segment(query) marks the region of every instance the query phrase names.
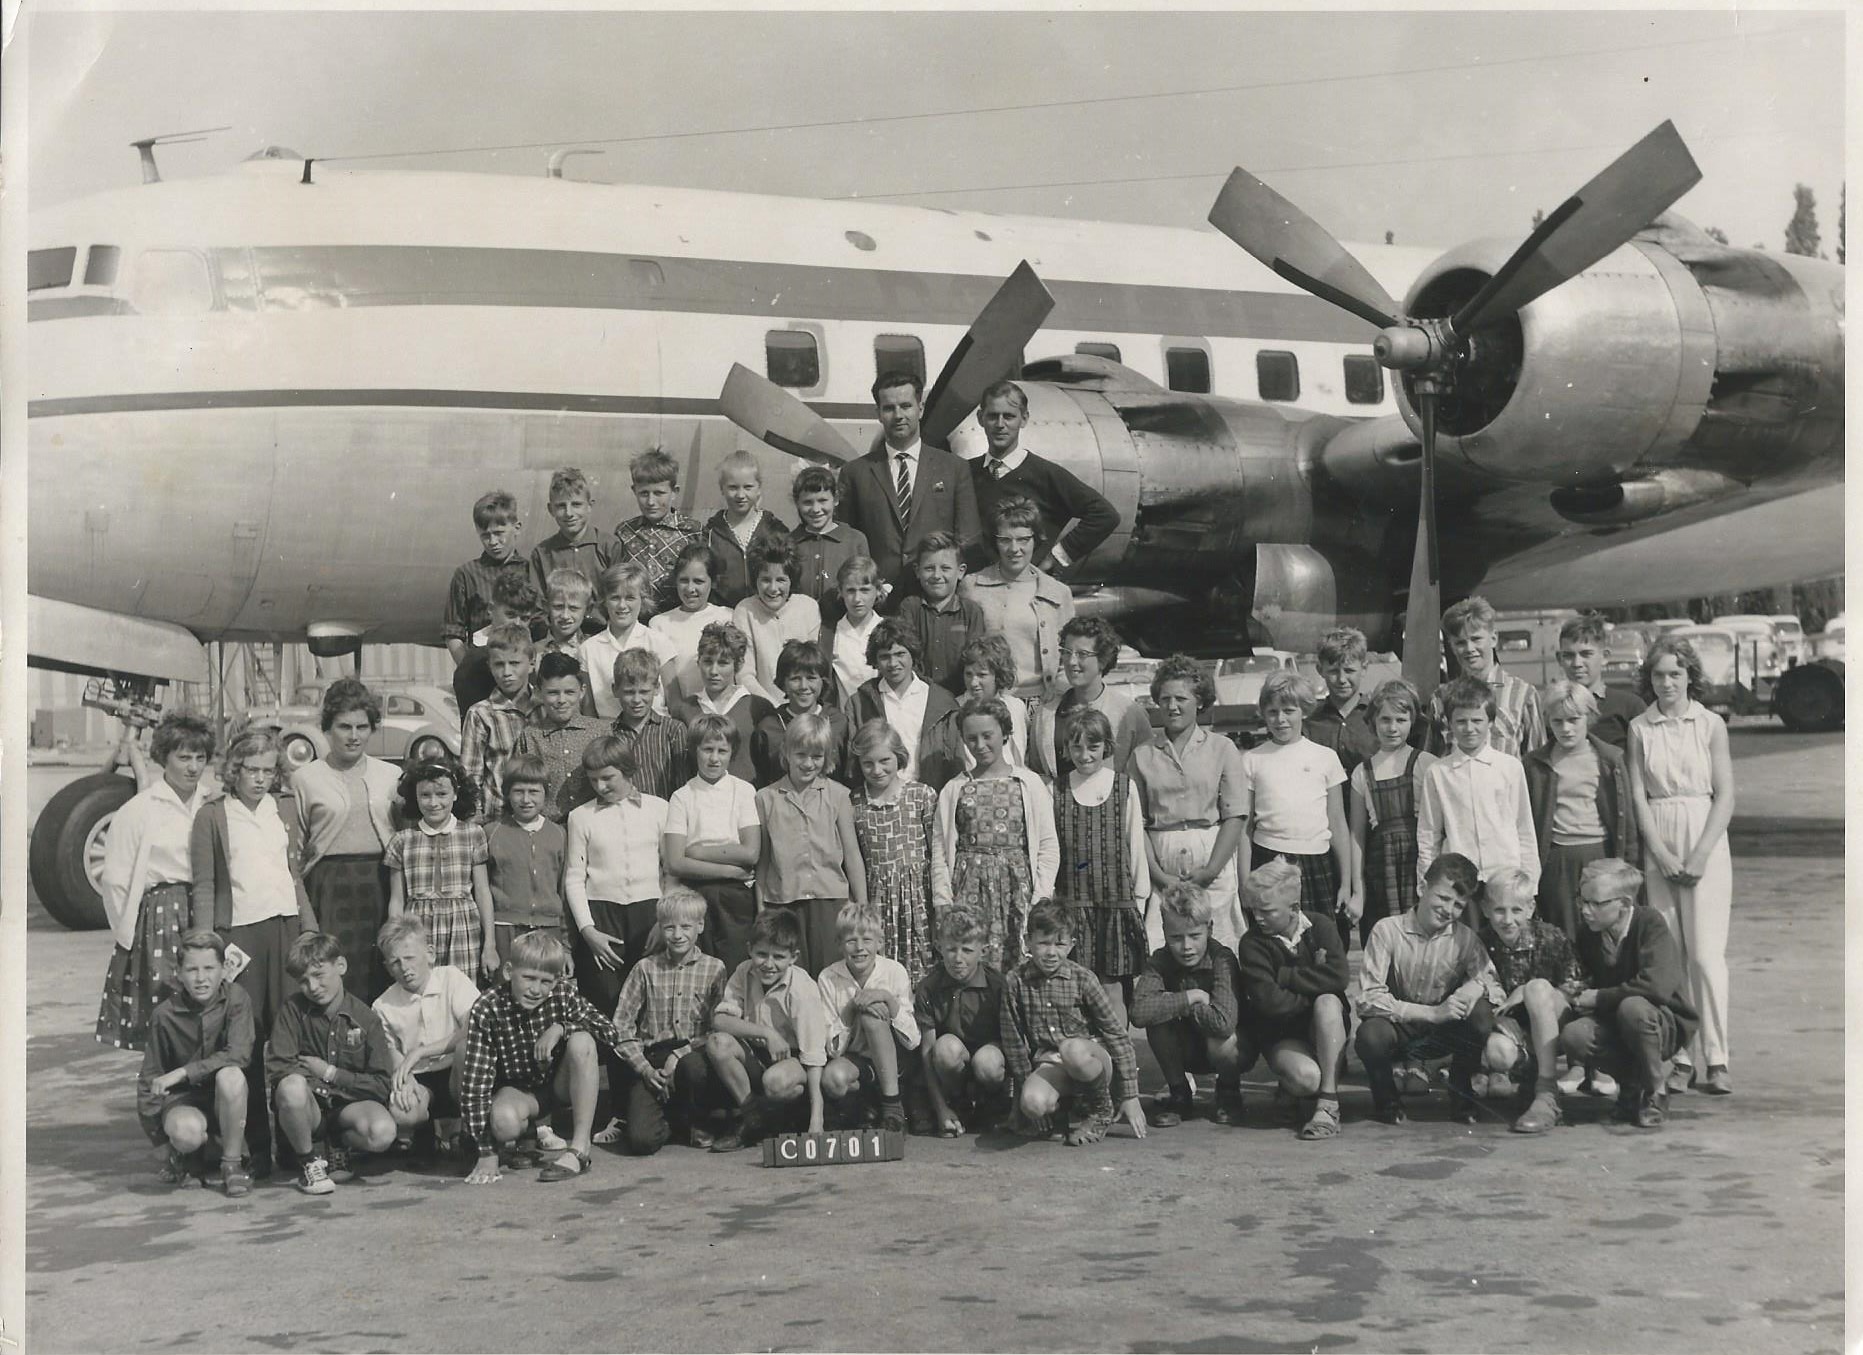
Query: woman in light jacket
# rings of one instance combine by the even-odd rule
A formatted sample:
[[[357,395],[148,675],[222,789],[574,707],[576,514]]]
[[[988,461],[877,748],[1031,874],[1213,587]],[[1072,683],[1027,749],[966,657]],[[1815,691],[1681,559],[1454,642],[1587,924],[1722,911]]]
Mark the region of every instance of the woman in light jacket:
[[[999,502],[991,528],[998,563],[962,579],[959,594],[982,608],[988,633],[1001,634],[1008,640],[1019,678],[1014,694],[1037,704],[1058,687],[1060,631],[1075,614],[1071,589],[1032,563],[1047,545],[1040,540],[1040,511],[1030,499],[1013,495]]]
[[[338,940],[348,963],[348,987],[365,1001],[373,1001],[389,984],[375,939],[388,914],[388,882],[383,857],[397,827],[393,812],[398,799],[399,774],[394,766],[364,752],[382,717],[379,699],[359,680],[345,677],[331,684],[324,697],[320,722],[330,745],[325,757],[298,770],[291,780],[304,845],[305,883],[313,908],[323,927]]]
[[[192,875],[190,844],[194,817],[210,796],[201,782],[215,749],[214,735],[205,720],[187,713],[164,716],[152,734],[149,753],[161,776],[123,805],[110,822],[101,874],[101,898],[115,944],[106,975],[95,1035],[98,1042],[136,1051],[145,1048],[150,1011],[165,997],[173,974],[179,938],[188,929]]]

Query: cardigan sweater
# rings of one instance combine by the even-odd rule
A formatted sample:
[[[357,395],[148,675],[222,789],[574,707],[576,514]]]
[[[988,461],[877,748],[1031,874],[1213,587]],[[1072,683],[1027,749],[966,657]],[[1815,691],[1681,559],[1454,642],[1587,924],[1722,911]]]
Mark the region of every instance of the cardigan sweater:
[[[1630,796],[1625,752],[1591,735],[1589,742],[1598,762],[1597,811],[1605,831],[1608,854],[1634,862],[1640,860],[1640,839]],[[1554,746],[1551,742],[1527,753],[1522,760],[1544,876],[1552,845],[1552,823],[1557,797],[1557,780],[1551,757]]]
[[[1022,787],[1024,829],[1029,848],[1033,889],[1031,902],[1053,896],[1059,868],[1059,848],[1051,796],[1040,776],[1024,767],[1013,767],[1009,770]],[[934,909],[951,906],[953,899],[951,882],[958,848],[955,814],[963,787],[972,778],[969,773],[953,777],[939,793],[936,836],[931,861],[932,890]]]
[[[1078,525],[1058,542],[1071,564],[1077,565],[1119,528],[1121,513],[1103,496],[1060,465],[1029,451],[1018,465],[998,479],[991,473],[992,456],[987,453],[969,462],[982,522],[991,524],[997,503],[1013,494],[1028,498],[1040,510],[1040,540],[1055,543],[1059,532],[1073,521]],[[993,557],[988,543],[978,540],[967,553],[972,569],[984,568]]]
[[[1316,998],[1330,992],[1344,999],[1349,980],[1346,948],[1332,919],[1318,912],[1307,912],[1308,925],[1291,953],[1281,939],[1256,926],[1237,940],[1236,953],[1244,1002],[1242,1022],[1245,1027],[1253,1022],[1280,1022],[1310,1014]]]
[[[289,782],[297,811],[294,824],[300,829],[305,871],[315,866],[326,854],[341,831],[352,809],[347,776],[321,759],[298,769]],[[365,784],[370,796],[368,812],[385,850],[398,827],[396,820],[399,773],[392,764],[366,754],[362,760]]]
[[[191,927],[225,932],[232,924],[232,885],[228,862],[228,824],[224,796],[205,806],[194,818],[190,845],[193,869]],[[306,931],[318,926],[303,881],[303,834],[295,795],[286,790],[277,794],[278,811],[287,833],[287,865],[294,885],[300,919]]]

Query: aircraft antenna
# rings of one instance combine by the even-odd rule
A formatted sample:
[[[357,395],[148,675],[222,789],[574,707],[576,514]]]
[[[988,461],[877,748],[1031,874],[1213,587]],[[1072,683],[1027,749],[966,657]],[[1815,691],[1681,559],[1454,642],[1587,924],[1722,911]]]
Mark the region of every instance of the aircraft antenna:
[[[564,177],[563,173],[564,163],[568,157],[575,155],[597,155],[606,154],[602,150],[584,147],[559,148],[550,154],[546,176],[553,179],[560,179]]]
[[[163,134],[134,141],[129,144],[138,151],[143,184],[162,182],[152,149],[157,145],[183,144],[204,139],[207,135],[231,130],[230,125]]]

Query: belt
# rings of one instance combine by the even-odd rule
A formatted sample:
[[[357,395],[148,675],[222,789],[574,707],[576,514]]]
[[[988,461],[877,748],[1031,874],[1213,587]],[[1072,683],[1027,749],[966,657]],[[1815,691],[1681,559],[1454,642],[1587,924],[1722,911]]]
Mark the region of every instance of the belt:
[[[1206,829],[1218,826],[1215,821],[1203,820],[1190,820],[1184,821],[1161,823],[1156,823],[1150,826],[1150,832],[1164,832],[1188,829]]]
[[[1676,794],[1678,795],[1654,796],[1649,797],[1650,803],[1658,803],[1670,801],[1711,801],[1713,798],[1712,794]]]

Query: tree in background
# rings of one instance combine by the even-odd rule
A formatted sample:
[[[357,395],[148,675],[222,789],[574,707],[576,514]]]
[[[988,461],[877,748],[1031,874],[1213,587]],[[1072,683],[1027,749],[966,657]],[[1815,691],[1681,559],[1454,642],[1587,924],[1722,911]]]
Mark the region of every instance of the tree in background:
[[[1785,232],[1785,252],[1807,257],[1820,257],[1820,235],[1817,222],[1815,196],[1811,187],[1798,183],[1794,188],[1795,210]]]

